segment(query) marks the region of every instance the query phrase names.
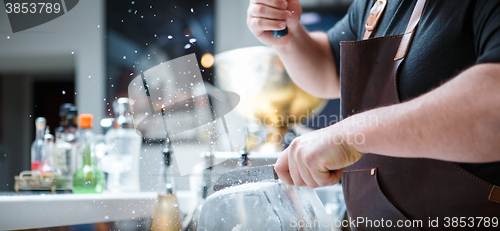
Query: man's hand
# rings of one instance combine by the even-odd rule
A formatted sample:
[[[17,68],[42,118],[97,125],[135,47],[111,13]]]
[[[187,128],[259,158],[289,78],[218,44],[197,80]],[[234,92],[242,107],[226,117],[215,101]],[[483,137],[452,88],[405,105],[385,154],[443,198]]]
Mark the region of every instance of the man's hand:
[[[272,31],[277,30],[283,30],[288,26],[289,33],[294,33],[299,26],[300,17],[302,13],[302,9],[298,0],[250,0],[250,3],[247,14],[247,24],[251,32],[264,44],[272,46],[285,45],[291,36],[285,36],[281,38],[274,38]]]
[[[334,125],[327,128],[308,133],[299,137],[294,140],[278,159],[276,164],[275,169],[281,180],[287,184],[299,186],[306,186],[312,188],[322,187],[332,185],[338,183],[343,172],[343,168],[354,163],[361,158],[363,154],[356,150],[353,146],[354,139],[346,133],[334,133],[339,126]]]

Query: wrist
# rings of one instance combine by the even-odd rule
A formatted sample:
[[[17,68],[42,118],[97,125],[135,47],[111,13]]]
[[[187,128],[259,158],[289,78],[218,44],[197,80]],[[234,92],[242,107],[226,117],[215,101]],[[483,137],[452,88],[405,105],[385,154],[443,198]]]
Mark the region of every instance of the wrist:
[[[363,153],[359,151],[355,148],[355,144],[356,142],[353,135],[348,131],[345,132],[340,134],[334,137],[334,142],[335,144],[340,150],[343,155],[343,160],[342,167],[345,167],[350,165],[358,161],[363,155]]]
[[[342,142],[349,146],[349,147],[357,152],[362,153],[366,153],[370,151],[365,150],[365,145],[367,141],[367,135],[369,132],[370,126],[368,125],[369,121],[366,121],[367,115],[364,115],[364,113],[360,113],[349,117],[344,119],[336,124],[332,126],[342,139]]]

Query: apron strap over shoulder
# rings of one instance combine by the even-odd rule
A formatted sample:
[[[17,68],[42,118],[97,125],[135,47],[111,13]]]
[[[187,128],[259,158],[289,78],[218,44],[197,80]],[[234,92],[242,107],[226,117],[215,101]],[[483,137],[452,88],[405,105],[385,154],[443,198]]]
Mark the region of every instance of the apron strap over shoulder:
[[[379,20],[381,16],[384,11],[387,4],[387,0],[377,0],[371,9],[369,15],[365,24],[365,28],[366,30],[363,39],[364,40],[371,38],[372,34],[372,33],[376,28]]]
[[[394,59],[396,61],[404,58],[410,46],[414,31],[418,24],[422,15],[426,2],[426,0],[418,0],[412,14],[404,35],[402,39]]]

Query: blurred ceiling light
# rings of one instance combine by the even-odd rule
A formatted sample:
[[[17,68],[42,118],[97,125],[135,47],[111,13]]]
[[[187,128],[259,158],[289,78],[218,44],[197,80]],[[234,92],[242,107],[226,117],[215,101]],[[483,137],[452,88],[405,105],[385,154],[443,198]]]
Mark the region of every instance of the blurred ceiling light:
[[[213,55],[209,53],[206,53],[202,56],[201,61],[201,65],[206,68],[211,68],[214,63],[214,59]]]
[[[309,25],[314,24],[321,22],[321,18],[320,14],[319,14],[315,12],[306,12],[308,13],[303,13],[300,20],[301,24],[305,25]]]
[[[108,118],[104,118],[106,119],[102,119],[100,123],[101,126],[107,128],[111,126],[112,124],[112,119]]]

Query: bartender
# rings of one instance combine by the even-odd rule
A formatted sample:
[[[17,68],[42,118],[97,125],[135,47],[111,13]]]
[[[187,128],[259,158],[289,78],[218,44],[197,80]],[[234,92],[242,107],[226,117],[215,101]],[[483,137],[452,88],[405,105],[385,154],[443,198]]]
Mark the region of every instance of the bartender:
[[[355,0],[342,20],[327,32],[309,32],[299,23],[302,11],[299,0],[250,0],[246,25],[262,43],[275,47],[290,76],[297,85],[314,96],[331,99],[340,97],[343,121],[296,138],[278,159],[275,168],[279,176],[286,184],[316,188],[342,182],[349,218],[358,221],[373,221],[349,223],[356,229],[373,228],[376,223],[399,229],[458,228],[480,229],[500,226],[500,129],[500,0]],[[276,39],[272,32],[288,28],[288,35]]]

